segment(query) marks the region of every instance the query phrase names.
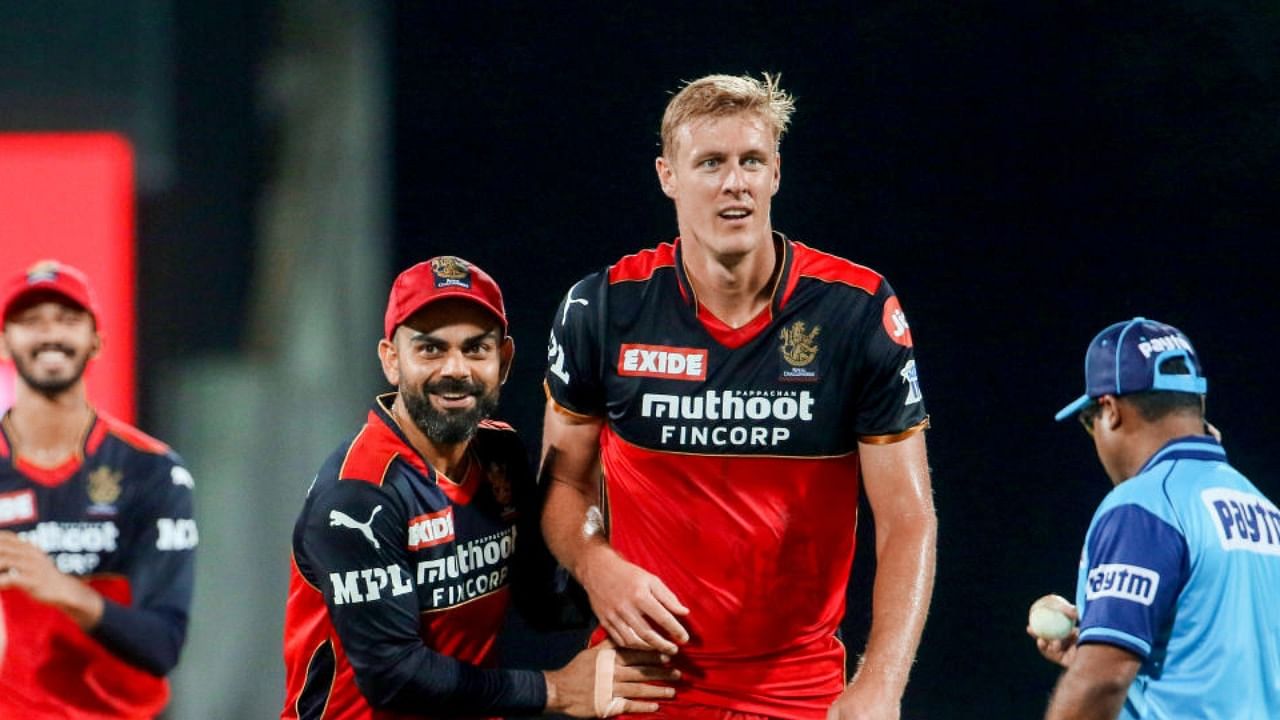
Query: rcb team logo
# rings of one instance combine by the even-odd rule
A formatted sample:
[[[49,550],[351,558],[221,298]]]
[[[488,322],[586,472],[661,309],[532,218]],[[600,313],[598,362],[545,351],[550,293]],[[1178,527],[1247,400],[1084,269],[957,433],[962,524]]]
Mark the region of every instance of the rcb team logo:
[[[57,261],[53,260],[41,260],[29,267],[26,272],[26,283],[31,284],[55,280],[61,267]]]
[[[88,477],[88,496],[94,507],[102,509],[110,508],[119,498],[121,494],[121,488],[122,472],[114,471],[102,465],[90,473]]]
[[[815,359],[819,349],[816,339],[822,330],[820,325],[814,326],[810,331],[804,321],[798,320],[780,332],[780,351],[783,358],[789,366],[782,374],[782,380],[816,380],[817,373],[807,368]]]
[[[432,271],[435,276],[435,286],[438,288],[451,286],[456,287],[471,288],[470,270],[466,262],[459,258],[452,256],[443,256],[431,260]]]

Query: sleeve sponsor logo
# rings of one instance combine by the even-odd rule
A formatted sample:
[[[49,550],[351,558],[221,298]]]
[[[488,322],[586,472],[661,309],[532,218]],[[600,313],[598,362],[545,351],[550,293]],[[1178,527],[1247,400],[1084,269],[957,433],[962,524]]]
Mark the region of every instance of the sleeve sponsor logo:
[[[158,533],[156,547],[159,551],[182,551],[194,549],[198,545],[199,539],[197,526],[194,520],[189,518],[161,518],[156,520]]]
[[[27,489],[14,492],[0,494],[0,527],[30,522],[37,518],[34,493],[31,489]]]
[[[1280,556],[1280,510],[1263,496],[1219,487],[1204,490],[1200,497],[1214,520],[1214,526],[1223,549],[1227,551],[1248,551],[1267,555]]]
[[[413,590],[412,582],[398,565],[389,565],[384,567],[328,574],[332,588],[334,606],[380,600],[385,595],[391,597],[401,596]]]
[[[566,358],[564,348],[558,341],[553,329],[549,336],[548,343],[548,360],[549,366],[548,370],[550,374],[557,378],[563,383],[568,384],[570,381],[570,375],[565,367]]]
[[[418,550],[454,541],[455,535],[452,507],[447,507],[438,511],[416,517],[410,520],[408,528],[408,550]]]
[[[896,296],[891,296],[884,305],[882,321],[885,331],[893,342],[906,347],[912,347],[913,343],[909,325],[905,315]]]
[[[1107,597],[1116,598],[1149,606],[1154,602],[1160,581],[1159,573],[1143,567],[1126,564],[1101,564],[1091,569],[1088,575],[1086,589],[1086,599],[1090,601]]]
[[[194,490],[194,479],[191,473],[184,467],[176,465],[172,467],[170,475],[172,483],[177,486],[184,486]]]
[[[706,380],[708,350],[702,349],[636,344],[624,344],[620,347],[617,369],[619,375],[691,381],[701,381]]]
[[[343,527],[359,531],[372,546],[375,550],[380,549],[380,543],[372,532],[371,525],[376,514],[382,509],[383,505],[378,505],[373,509],[368,520],[364,522],[358,521],[340,510],[331,510],[329,514],[330,527]]]
[[[899,372],[902,382],[909,384],[908,393],[903,405],[911,405],[920,402],[923,398],[918,379],[918,374],[915,359],[910,359]]]

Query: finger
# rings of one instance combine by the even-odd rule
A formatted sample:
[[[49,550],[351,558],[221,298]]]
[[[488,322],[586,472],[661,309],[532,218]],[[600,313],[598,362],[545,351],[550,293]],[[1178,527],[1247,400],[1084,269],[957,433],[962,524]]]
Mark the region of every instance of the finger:
[[[680,643],[688,642],[689,636],[687,631],[666,605],[660,602],[655,596],[648,602],[641,605],[640,609],[645,615],[650,620],[662,630],[666,636]]]
[[[689,613],[688,608],[681,603],[674,593],[659,580],[655,579],[652,589],[653,596],[666,608],[673,613],[681,615],[685,615]]]
[[[660,681],[669,682],[678,680],[681,676],[680,671],[674,668],[658,666],[623,666],[615,669],[615,682],[649,682]]]
[[[622,644],[635,649],[649,649],[671,654],[678,652],[678,646],[670,640],[662,636],[650,626],[644,615],[632,611],[624,614],[622,620],[626,628],[623,632],[624,637],[629,637],[629,641]]]
[[[626,713],[653,713],[658,711],[660,707],[657,703],[651,702],[632,700],[624,700],[617,698],[620,703],[620,708],[617,714]]]
[[[651,684],[630,682],[622,683],[615,682],[613,691],[615,696],[631,699],[645,698],[660,699],[667,699],[675,696],[675,689],[671,687]]]
[[[617,656],[619,667],[652,665],[657,666],[670,662],[671,656],[651,650],[627,649],[619,648]]]

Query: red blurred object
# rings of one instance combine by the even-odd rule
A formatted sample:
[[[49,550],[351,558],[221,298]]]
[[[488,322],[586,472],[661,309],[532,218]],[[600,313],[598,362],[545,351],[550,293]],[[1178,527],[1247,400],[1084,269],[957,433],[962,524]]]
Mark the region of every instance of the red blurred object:
[[[133,147],[123,136],[109,133],[34,133],[26,134],[0,134],[0,277],[8,277],[44,259],[55,259],[84,270],[100,304],[99,331],[103,338],[103,352],[91,362],[86,376],[90,401],[100,410],[132,424],[136,417],[135,322],[135,184]],[[14,376],[12,364],[0,363],[0,409],[12,404]]]

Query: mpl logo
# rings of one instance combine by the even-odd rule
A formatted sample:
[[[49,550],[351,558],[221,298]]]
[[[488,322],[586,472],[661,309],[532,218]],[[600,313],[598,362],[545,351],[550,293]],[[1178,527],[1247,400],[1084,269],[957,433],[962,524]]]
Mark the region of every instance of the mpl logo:
[[[410,520],[408,531],[408,550],[417,550],[442,544],[455,540],[455,535],[452,508],[448,507],[441,510],[416,517]]]
[[[624,344],[620,347],[617,369],[618,375],[648,377],[689,381],[702,381],[706,379],[708,350],[702,349],[636,344]]]
[[[33,521],[36,517],[35,500],[34,492],[29,489],[0,494],[0,527]]]

